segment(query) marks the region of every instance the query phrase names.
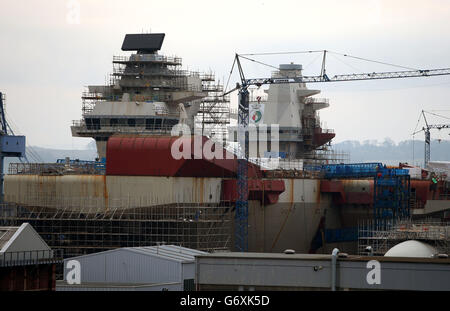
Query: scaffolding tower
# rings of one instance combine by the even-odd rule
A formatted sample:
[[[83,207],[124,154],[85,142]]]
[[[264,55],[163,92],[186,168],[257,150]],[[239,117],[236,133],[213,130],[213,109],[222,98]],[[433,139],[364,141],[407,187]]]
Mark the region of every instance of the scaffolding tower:
[[[384,168],[378,170],[374,178],[374,201],[373,205],[375,225],[382,231],[384,226],[389,226],[391,221],[395,226],[395,221],[398,219],[402,220],[410,218],[410,176],[407,170],[399,169],[392,169]]]
[[[197,129],[201,129],[201,135],[209,137],[217,141],[222,141],[227,138],[227,127],[230,123],[230,96],[222,96],[223,90],[223,85],[216,81],[214,73],[208,73],[206,74],[201,74],[200,78],[202,82],[202,91],[207,92],[207,96],[201,100],[200,107],[195,120]]]

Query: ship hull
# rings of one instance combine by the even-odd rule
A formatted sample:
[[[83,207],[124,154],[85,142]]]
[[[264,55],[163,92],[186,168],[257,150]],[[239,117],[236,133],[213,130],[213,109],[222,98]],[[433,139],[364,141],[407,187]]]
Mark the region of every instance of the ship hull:
[[[78,222],[74,227],[83,231],[82,224],[94,218],[99,221],[94,225],[106,235],[113,229],[106,226],[107,219],[116,220],[121,216],[129,220],[128,227],[132,226],[133,217],[146,221],[147,231],[153,228],[158,234],[142,234],[147,237],[138,241],[150,245],[161,242],[180,244],[190,247],[213,251],[218,250],[234,250],[234,202],[224,201],[222,190],[224,178],[129,176],[75,175],[52,176],[30,175],[8,175],[5,179],[5,197],[7,201],[30,210],[27,217],[55,218],[62,217],[61,221]],[[317,232],[320,221],[326,214],[328,226],[341,227],[339,210],[333,207],[331,195],[320,193],[320,179],[314,179],[284,178],[285,190],[280,194],[276,204],[268,204],[263,200],[249,200],[248,237],[250,251],[281,252],[287,249],[293,249],[298,252],[310,252],[311,242]],[[202,237],[215,234],[217,244],[210,240],[207,244]],[[123,234],[131,234],[122,227]],[[107,247],[115,246],[112,240]],[[189,239],[182,235],[193,235]],[[127,246],[136,245],[131,241]]]

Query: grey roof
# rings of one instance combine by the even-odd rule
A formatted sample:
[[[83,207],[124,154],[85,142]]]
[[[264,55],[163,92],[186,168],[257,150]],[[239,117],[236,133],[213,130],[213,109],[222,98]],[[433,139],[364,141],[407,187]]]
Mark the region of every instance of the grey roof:
[[[12,238],[14,234],[19,228],[20,227],[0,227],[0,250],[2,250],[3,246]]]
[[[329,260],[332,256],[328,254],[295,254],[273,253],[264,253],[242,252],[217,252],[215,253],[201,255],[201,257],[205,257],[228,258],[235,258],[258,259],[296,259],[317,260]]]
[[[19,226],[9,227],[0,227],[0,252],[19,252],[42,251],[51,251],[51,249],[41,236],[36,231],[29,223],[25,222]]]
[[[331,260],[331,254],[295,254],[273,253],[232,252],[218,252],[197,256],[200,258],[211,258],[256,259],[283,259],[290,260],[288,259],[299,260]],[[400,257],[369,256],[352,255],[348,255],[345,257],[339,257],[339,261],[364,261],[366,262],[374,259],[383,262],[418,262],[450,264],[450,258],[422,258]]]
[[[160,245],[162,246],[139,247],[128,247],[115,249],[102,252],[94,253],[77,257],[73,258],[79,258],[94,256],[111,253],[119,251],[128,251],[145,255],[162,258],[163,259],[180,262],[192,262],[195,260],[195,256],[200,255],[204,255],[209,254],[203,251],[196,250],[174,245]]]
[[[174,245],[163,245],[159,246],[143,247],[139,247],[125,248],[125,249],[142,254],[155,256],[175,261],[183,262],[194,261],[196,255],[206,255],[207,253],[202,251],[196,250]]]

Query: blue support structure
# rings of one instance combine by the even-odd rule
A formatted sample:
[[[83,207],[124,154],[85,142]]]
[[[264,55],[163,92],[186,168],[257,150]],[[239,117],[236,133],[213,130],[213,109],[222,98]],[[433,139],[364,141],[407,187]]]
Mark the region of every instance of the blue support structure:
[[[381,163],[356,163],[352,164],[323,165],[319,168],[323,173],[325,178],[331,179],[336,178],[374,178],[374,200],[373,204],[374,220],[377,228],[382,229],[399,219],[409,218],[410,214],[410,179],[409,172],[403,169],[387,168]],[[317,170],[317,168],[311,168]]]
[[[374,178],[374,201],[373,205],[375,225],[377,229],[385,229],[390,224],[395,224],[396,219],[402,219],[410,217],[410,177],[407,170],[383,168],[379,170]]]
[[[248,114],[249,100],[249,96],[247,88],[244,84],[239,92],[238,132],[239,140],[239,145],[241,153],[238,159],[237,186],[238,198],[236,202],[235,217],[235,251],[244,252],[248,251],[248,147],[249,143],[248,132],[248,123],[249,118]]]
[[[351,164],[325,165],[321,165],[321,171],[324,172],[324,178],[357,178],[374,177],[379,169],[383,167],[382,163],[353,163]]]
[[[238,189],[238,199],[236,203],[235,218],[235,247],[236,251],[243,252],[249,251],[248,250],[248,190],[247,175],[248,171],[247,162],[245,159],[238,159],[238,179],[237,183]]]

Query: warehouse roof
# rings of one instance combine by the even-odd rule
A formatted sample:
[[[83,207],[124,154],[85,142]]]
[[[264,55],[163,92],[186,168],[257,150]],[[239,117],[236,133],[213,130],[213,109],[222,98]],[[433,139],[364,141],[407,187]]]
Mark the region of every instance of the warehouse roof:
[[[163,246],[142,247],[138,247],[126,248],[128,250],[147,255],[150,255],[159,257],[170,260],[183,262],[194,261],[196,255],[204,255],[208,253],[202,251],[186,248],[180,246],[172,245],[161,245]]]
[[[107,251],[101,252],[75,257],[76,258],[94,256],[120,251],[127,251],[149,256],[162,258],[163,259],[180,262],[193,262],[196,255],[206,255],[207,253],[202,251],[196,250],[174,245],[159,245],[161,246],[139,247],[132,247],[120,248]]]

